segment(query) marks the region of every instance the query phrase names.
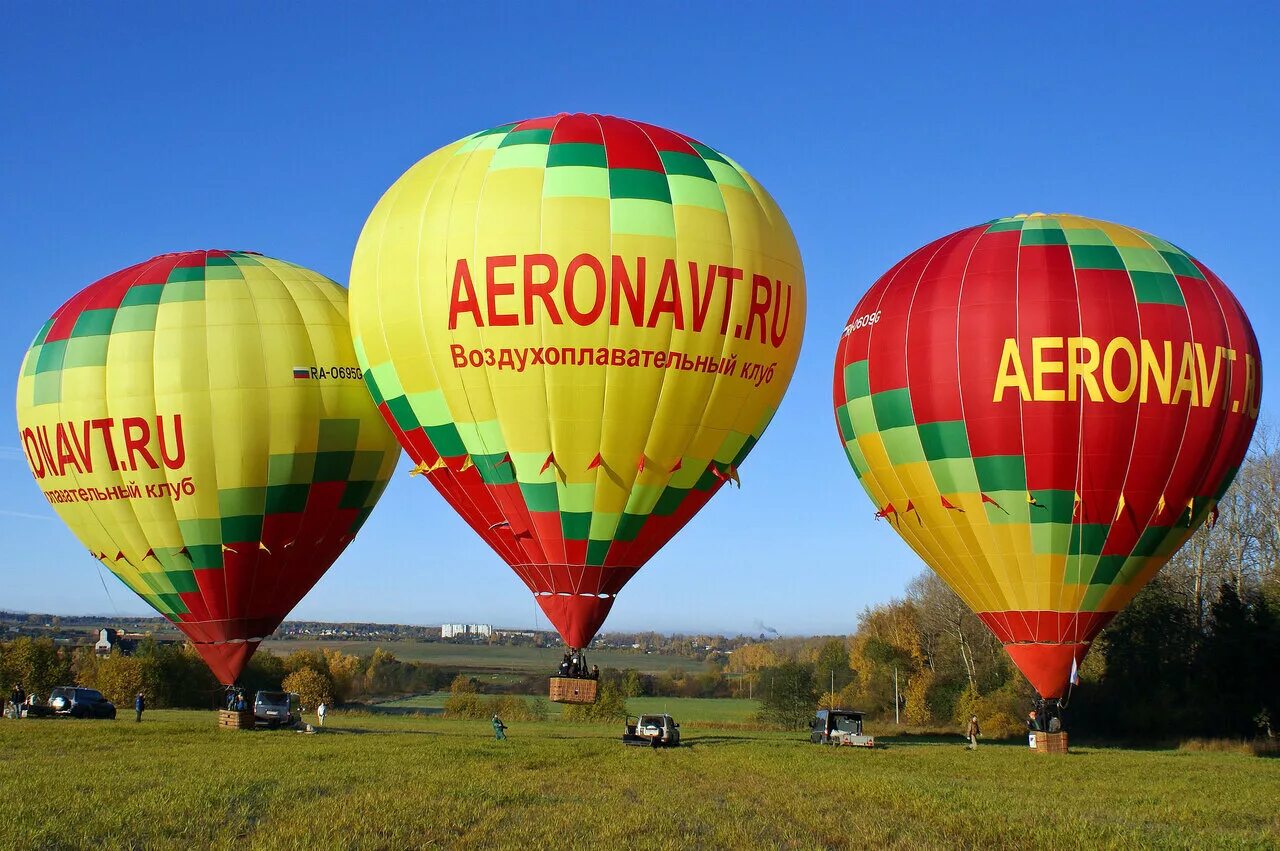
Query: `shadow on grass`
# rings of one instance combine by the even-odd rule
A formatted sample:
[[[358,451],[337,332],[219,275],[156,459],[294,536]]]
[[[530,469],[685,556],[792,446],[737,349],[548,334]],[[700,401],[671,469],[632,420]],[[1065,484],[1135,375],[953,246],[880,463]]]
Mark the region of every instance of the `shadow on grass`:
[[[707,746],[718,747],[732,745],[739,745],[752,743],[758,740],[747,737],[739,736],[709,735],[701,735],[692,737],[682,738],[680,746],[692,748]]]
[[[876,736],[876,749],[908,748],[925,746],[934,747],[949,747],[963,749],[967,747],[967,738],[957,735],[933,734],[916,734],[905,733],[891,736]],[[989,748],[1030,750],[1027,739],[1021,736],[993,739],[981,738],[978,746],[980,750]],[[1093,745],[1073,741],[1070,753],[1078,754],[1077,747],[1092,747]]]
[[[329,726],[308,735],[320,735],[324,736],[339,735],[394,735],[398,736],[407,735],[422,735],[436,737],[447,735],[439,731],[416,729],[372,729],[357,727],[343,727]]]
[[[347,714],[363,714],[399,717],[412,717],[419,716],[423,717],[442,716],[445,710],[441,707],[399,707],[376,704],[352,704],[343,708],[343,712]]]

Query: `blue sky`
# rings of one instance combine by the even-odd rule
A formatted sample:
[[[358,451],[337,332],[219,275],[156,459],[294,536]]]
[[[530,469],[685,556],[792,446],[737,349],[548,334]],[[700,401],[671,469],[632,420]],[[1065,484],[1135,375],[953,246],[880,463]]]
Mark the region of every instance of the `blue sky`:
[[[419,157],[474,130],[559,111],[607,112],[672,127],[729,153],[768,187],[787,214],[803,251],[810,298],[806,340],[794,382],[774,423],[742,470],[743,489],[724,491],[625,588],[605,629],[849,632],[863,607],[898,595],[923,565],[873,513],[843,456],[831,414],[831,364],[841,326],[863,291],[902,254],[959,227],[1022,211],[1069,211],[1127,223],[1181,244],[1222,276],[1252,316],[1266,362],[1275,362],[1277,161],[1280,13],[1275,5],[1133,4],[966,5],[814,4],[473,4],[247,5],[34,3],[9,11],[0,68],[0,156],[5,175],[0,234],[6,315],[0,326],[0,368],[11,400],[23,351],[44,320],[68,295],[106,274],[161,252],[207,247],[252,249],[303,264],[345,283],[356,236],[379,195]],[[401,471],[359,538],[292,616],[431,623],[450,619],[547,626],[524,587],[436,495]],[[105,593],[96,566],[44,502],[25,466],[13,427],[0,443],[0,608],[75,613],[149,612],[109,574]]]

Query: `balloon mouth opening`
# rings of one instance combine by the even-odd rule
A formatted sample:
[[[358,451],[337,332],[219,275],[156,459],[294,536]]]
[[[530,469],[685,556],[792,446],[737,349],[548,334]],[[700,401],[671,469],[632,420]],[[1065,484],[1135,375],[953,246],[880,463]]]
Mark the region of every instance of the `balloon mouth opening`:
[[[1005,648],[1011,659],[1041,697],[1048,699],[1060,698],[1069,687],[1091,646],[1089,641],[1055,643],[1025,642],[1006,643]]]
[[[267,639],[265,637],[249,637],[245,638],[235,638],[223,640],[200,642],[191,642],[198,646],[217,646],[238,645],[252,643],[259,643]]]

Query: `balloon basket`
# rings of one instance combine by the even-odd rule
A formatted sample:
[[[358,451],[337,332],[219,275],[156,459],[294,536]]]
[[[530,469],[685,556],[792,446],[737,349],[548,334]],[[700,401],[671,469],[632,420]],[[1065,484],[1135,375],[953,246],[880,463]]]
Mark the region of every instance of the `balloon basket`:
[[[1029,733],[1029,747],[1037,753],[1048,754],[1068,754],[1068,737],[1066,732],[1044,732],[1036,731]]]
[[[568,677],[550,677],[549,682],[549,700],[557,703],[590,704],[596,702],[598,680]]]
[[[218,710],[218,727],[225,729],[255,729],[255,716],[252,710],[239,711],[225,710]]]

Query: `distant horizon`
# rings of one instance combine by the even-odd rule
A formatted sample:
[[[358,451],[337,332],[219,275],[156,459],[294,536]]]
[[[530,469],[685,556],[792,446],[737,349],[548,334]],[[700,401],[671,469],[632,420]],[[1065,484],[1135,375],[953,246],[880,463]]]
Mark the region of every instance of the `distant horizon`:
[[[396,621],[358,620],[330,620],[310,618],[285,618],[277,629],[291,623],[344,624],[371,626],[390,626],[420,628],[436,628],[446,624],[483,624],[502,631],[530,631],[555,635],[557,631],[549,625],[538,627],[504,624],[494,621],[471,619],[458,619],[429,623],[415,623]],[[767,636],[771,639],[814,637],[826,635],[845,635],[851,633],[784,633],[767,629],[756,632],[742,631],[735,632],[716,630],[670,630],[607,628],[597,634],[597,638],[611,634],[653,633],[664,636],[691,635],[717,636],[726,638]],[[27,617],[33,615],[49,617],[110,620],[114,618],[118,620],[159,621],[177,630],[176,626],[159,614],[118,614],[50,612],[0,609],[0,619],[10,615]]]

